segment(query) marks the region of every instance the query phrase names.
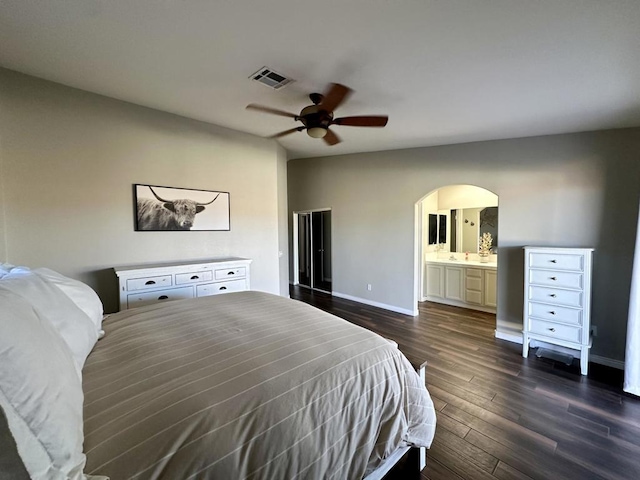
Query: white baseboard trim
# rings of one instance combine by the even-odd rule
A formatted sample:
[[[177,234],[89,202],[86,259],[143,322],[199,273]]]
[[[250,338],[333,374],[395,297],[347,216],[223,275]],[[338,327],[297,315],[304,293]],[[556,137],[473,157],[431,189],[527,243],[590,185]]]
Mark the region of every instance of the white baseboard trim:
[[[523,342],[522,334],[519,334],[495,330],[495,337],[499,339],[509,341],[513,343],[515,343],[522,344]]]
[[[508,341],[515,343],[521,344],[523,343],[522,332],[522,324],[507,321],[503,320],[497,319],[496,323],[500,328],[496,328],[494,334],[496,338]]]
[[[633,395],[640,396],[640,387],[636,386],[625,386],[624,391],[628,393]]]
[[[597,355],[589,354],[589,360],[590,362],[603,365],[617,369],[624,370],[624,361],[617,360]],[[523,344],[522,334],[503,330],[495,330],[495,337],[504,340],[519,344]],[[531,340],[531,347],[539,346],[543,346],[548,349],[558,351],[562,353],[567,353],[572,350],[563,347],[549,344],[535,340]]]
[[[417,316],[419,314],[418,310],[411,310],[374,301],[337,292],[333,291],[331,295],[341,298],[376,307],[407,315],[413,316]]]
[[[441,304],[458,307],[491,313],[496,314],[496,308],[480,306],[481,305],[470,304],[465,302],[435,297],[426,296],[420,301],[428,301]]]

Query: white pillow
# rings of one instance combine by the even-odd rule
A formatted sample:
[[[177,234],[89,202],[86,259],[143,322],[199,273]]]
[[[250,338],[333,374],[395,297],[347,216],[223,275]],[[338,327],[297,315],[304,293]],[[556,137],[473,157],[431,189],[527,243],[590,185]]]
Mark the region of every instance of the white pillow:
[[[49,320],[55,329],[66,343],[71,351],[72,356],[76,364],[78,375],[81,376],[81,371],[85,361],[98,339],[98,333],[95,325],[87,315],[81,310],[57,287],[32,273],[16,273],[11,272],[0,280],[0,290],[8,291],[25,299],[36,311],[40,318]]]
[[[64,479],[81,480],[86,458],[82,451],[83,437],[83,394],[80,380],[75,370],[75,363],[65,343],[48,320],[42,318],[26,300],[4,289],[0,289],[0,405],[5,413],[10,430],[16,442],[19,454],[31,478],[39,480]]]
[[[0,279],[1,279],[10,273],[17,274],[21,273],[25,274],[30,272],[30,269],[27,267],[17,266],[7,263],[2,263],[0,266]]]
[[[96,330],[100,332],[103,318],[103,306],[100,299],[93,289],[87,285],[77,280],[65,276],[55,271],[45,268],[38,268],[33,270],[34,273],[57,287],[71,299],[92,321],[96,326]]]

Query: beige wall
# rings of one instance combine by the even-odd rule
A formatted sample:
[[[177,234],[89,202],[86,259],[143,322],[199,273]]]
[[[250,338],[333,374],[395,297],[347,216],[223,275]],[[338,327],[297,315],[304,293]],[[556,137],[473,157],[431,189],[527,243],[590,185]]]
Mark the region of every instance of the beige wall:
[[[593,353],[613,359],[623,360],[632,262],[640,187],[640,128],[578,134],[551,136],[295,160],[289,162],[289,211],[331,206],[333,217],[333,287],[335,292],[409,310],[414,310],[414,204],[427,194],[443,186],[455,184],[478,185],[499,196],[498,330],[507,333],[518,333],[522,326],[523,280],[523,245],[595,246],[593,312],[593,323],[598,326],[598,337],[594,340]],[[373,285],[372,291],[366,291],[367,282]]]
[[[463,217],[462,226],[462,244],[461,251],[473,253],[477,253],[479,245],[479,218],[480,208],[470,208],[466,209],[463,209],[462,213]],[[468,219],[468,223],[464,222]]]
[[[498,197],[493,193],[481,188],[471,185],[451,185],[438,189],[438,208],[442,210],[463,209],[477,207],[482,208],[490,206],[498,206]]]
[[[275,142],[77,90],[12,72],[0,69],[0,157],[2,172],[0,187],[4,204],[4,227],[6,240],[2,261],[31,266],[46,266],[87,282],[97,290],[109,312],[117,309],[117,283],[111,267],[121,265],[211,258],[231,255],[252,258],[252,289],[280,293],[280,269],[278,255],[280,239],[279,217],[286,218],[286,195],[278,190],[286,171],[286,157]],[[134,232],[133,183],[230,191],[231,232]]]

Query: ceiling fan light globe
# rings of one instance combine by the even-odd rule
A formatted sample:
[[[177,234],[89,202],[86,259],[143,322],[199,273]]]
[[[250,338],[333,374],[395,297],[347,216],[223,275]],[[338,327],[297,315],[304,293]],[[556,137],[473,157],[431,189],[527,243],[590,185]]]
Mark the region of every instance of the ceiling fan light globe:
[[[313,127],[307,129],[307,133],[310,137],[315,138],[323,138],[327,133],[327,129],[322,127]]]

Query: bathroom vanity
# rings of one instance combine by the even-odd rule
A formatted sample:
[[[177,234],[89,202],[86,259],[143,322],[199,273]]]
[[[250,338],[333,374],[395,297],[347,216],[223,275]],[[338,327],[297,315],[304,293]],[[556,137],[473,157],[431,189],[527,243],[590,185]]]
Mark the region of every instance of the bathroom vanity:
[[[497,261],[485,263],[473,260],[455,260],[434,258],[425,260],[424,300],[430,301],[492,313],[496,313],[497,299]]]

